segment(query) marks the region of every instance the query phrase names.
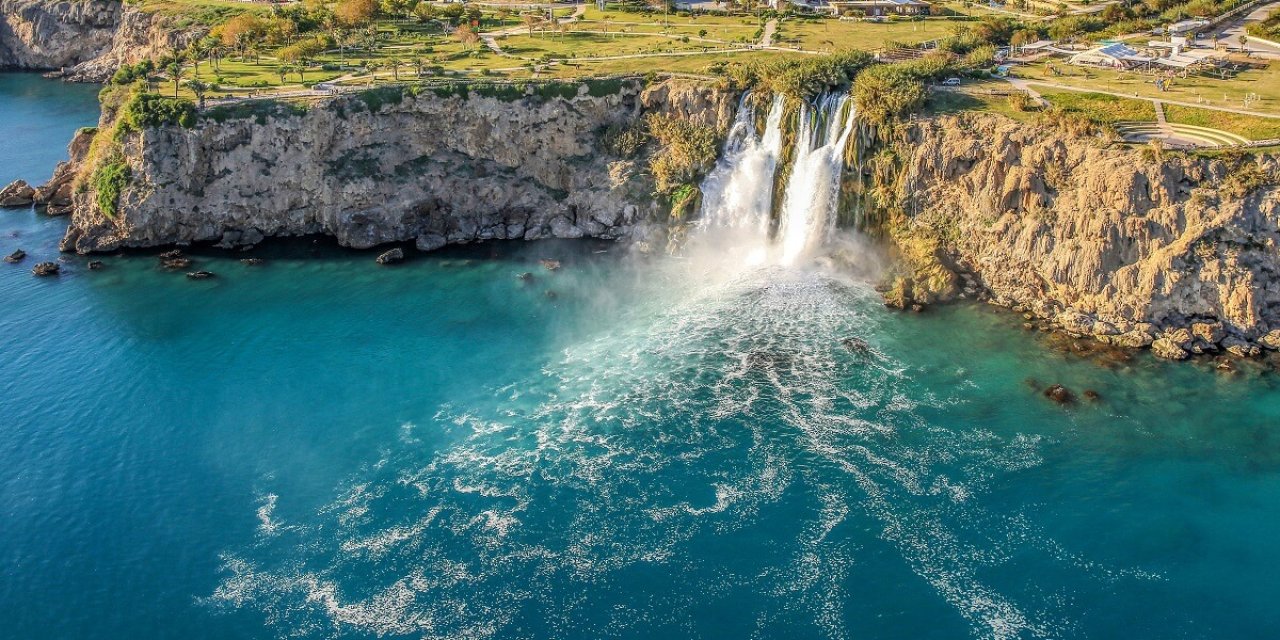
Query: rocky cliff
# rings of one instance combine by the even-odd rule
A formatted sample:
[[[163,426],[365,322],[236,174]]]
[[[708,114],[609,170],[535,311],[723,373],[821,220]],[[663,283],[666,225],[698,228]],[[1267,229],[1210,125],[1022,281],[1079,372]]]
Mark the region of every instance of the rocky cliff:
[[[899,213],[892,234],[921,271],[906,286],[905,296],[950,297],[967,285],[970,295],[984,290],[994,303],[1017,308],[1032,318],[1072,334],[1097,336],[1100,341],[1133,348],[1151,345],[1158,355],[1173,358],[1224,349],[1248,356],[1261,346],[1280,349],[1280,163],[1275,157],[1227,153],[1217,159],[1106,145],[1097,140],[989,115],[971,114],[920,120],[904,128],[894,150],[890,206]]]
[[[208,30],[202,27],[174,28],[171,19],[123,5],[118,0],[0,0],[0,69],[56,71],[70,81],[105,82],[121,64],[131,64],[182,48]]]
[[[113,211],[103,211],[101,195],[88,188],[78,193],[64,248],[83,252],[205,241],[230,245],[253,244],[264,237],[323,233],[335,236],[342,245],[361,248],[397,241],[413,241],[423,249],[487,239],[562,237],[642,238],[646,222],[662,216],[667,204],[653,197],[653,181],[643,169],[644,157],[622,158],[608,141],[631,129],[649,113],[663,113],[723,132],[732,116],[735,96],[697,84],[668,81],[648,87],[628,81],[602,88],[587,84],[555,87],[503,88],[486,91],[445,88],[408,91],[390,89],[332,98],[304,108],[261,102],[211,110],[189,129],[176,125],[148,128],[122,136],[119,153],[129,176]]]
[[[122,3],[115,0],[90,0],[68,1],[38,0],[0,0],[0,68],[31,70],[53,70],[72,67],[93,60],[111,48],[123,9]]]

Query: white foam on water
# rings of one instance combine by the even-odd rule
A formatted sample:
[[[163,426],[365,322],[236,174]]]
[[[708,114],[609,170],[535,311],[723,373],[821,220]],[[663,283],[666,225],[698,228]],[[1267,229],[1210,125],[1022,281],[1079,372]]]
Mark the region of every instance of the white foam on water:
[[[1054,601],[1004,593],[984,577],[1025,549],[1047,549],[1067,567],[1088,566],[1023,521],[986,511],[983,499],[992,484],[1008,474],[1039,465],[1044,444],[1034,435],[1003,438],[976,425],[962,428],[928,423],[921,415],[955,402],[948,394],[919,388],[909,367],[876,341],[875,292],[810,260],[831,232],[841,156],[854,117],[842,96],[805,109],[797,165],[813,171],[792,178],[777,244],[769,236],[768,213],[782,108],[775,99],[762,136],[756,136],[752,117],[740,115],[723,164],[708,182],[704,231],[738,229],[740,241],[772,248],[775,259],[709,267],[698,260],[673,260],[647,266],[653,285],[599,331],[583,334],[529,378],[497,382],[488,401],[465,407],[443,407],[430,420],[457,438],[429,453],[414,445],[416,426],[405,422],[384,459],[360,471],[308,522],[281,529],[224,558],[226,577],[208,600],[213,605],[256,608],[281,635],[403,634],[430,638],[483,638],[528,635],[531,614],[560,636],[600,637],[621,619],[633,629],[687,627],[708,600],[758,595],[773,603],[757,620],[758,637],[775,637],[781,625],[807,624],[824,637],[843,639],[853,603],[848,592],[862,549],[854,540],[869,525],[911,571],[968,622],[974,638],[1052,637],[1072,624]],[[738,566],[711,565],[698,549],[760,536],[763,525],[771,542]],[[680,591],[628,594],[619,582],[639,567],[662,572]],[[840,342],[851,335],[869,342],[869,354],[851,354]],[[601,621],[601,599],[615,609]]]

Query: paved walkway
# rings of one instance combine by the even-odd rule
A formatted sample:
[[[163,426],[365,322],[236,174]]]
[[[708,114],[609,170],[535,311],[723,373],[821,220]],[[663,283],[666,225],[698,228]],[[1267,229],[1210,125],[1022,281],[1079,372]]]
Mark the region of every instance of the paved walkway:
[[[530,31],[528,26],[518,26],[479,34],[484,45],[498,55],[507,55],[498,43],[496,38],[511,35],[517,35]],[[585,13],[587,4],[576,4],[573,13],[569,16],[555,20],[556,25],[579,21]],[[542,8],[560,8],[556,5],[538,6]]]
[[[1168,124],[1166,118],[1162,102],[1158,100],[1152,100],[1155,112],[1156,120],[1157,124],[1163,129],[1167,129]]]
[[[764,27],[762,39],[760,44],[764,47],[772,47],[774,38],[778,24],[778,20],[775,18],[767,21]]]

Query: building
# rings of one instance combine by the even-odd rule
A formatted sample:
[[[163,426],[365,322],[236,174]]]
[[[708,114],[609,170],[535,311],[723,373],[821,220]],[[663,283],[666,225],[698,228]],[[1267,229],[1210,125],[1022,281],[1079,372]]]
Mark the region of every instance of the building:
[[[930,15],[931,5],[921,0],[831,0],[829,4],[833,13],[841,15],[848,11],[858,12],[867,17],[907,16],[919,16]]]
[[[1181,21],[1170,25],[1166,29],[1167,34],[1173,36],[1178,36],[1194,34],[1200,30],[1208,27],[1210,23],[1207,20],[1195,19]]]
[[[1135,50],[1123,44],[1114,43],[1087,50],[1073,55],[1069,60],[1070,64],[1077,65],[1119,68],[1128,68],[1136,64],[1144,64],[1154,61],[1154,56],[1145,56],[1140,54]]]

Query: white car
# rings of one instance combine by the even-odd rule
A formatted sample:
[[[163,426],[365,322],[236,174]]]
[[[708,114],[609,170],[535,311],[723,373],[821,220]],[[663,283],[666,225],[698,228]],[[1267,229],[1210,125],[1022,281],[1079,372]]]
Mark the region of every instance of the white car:
[[[941,85],[948,86],[957,86],[961,84],[961,79],[957,77],[952,77],[943,81]]]

